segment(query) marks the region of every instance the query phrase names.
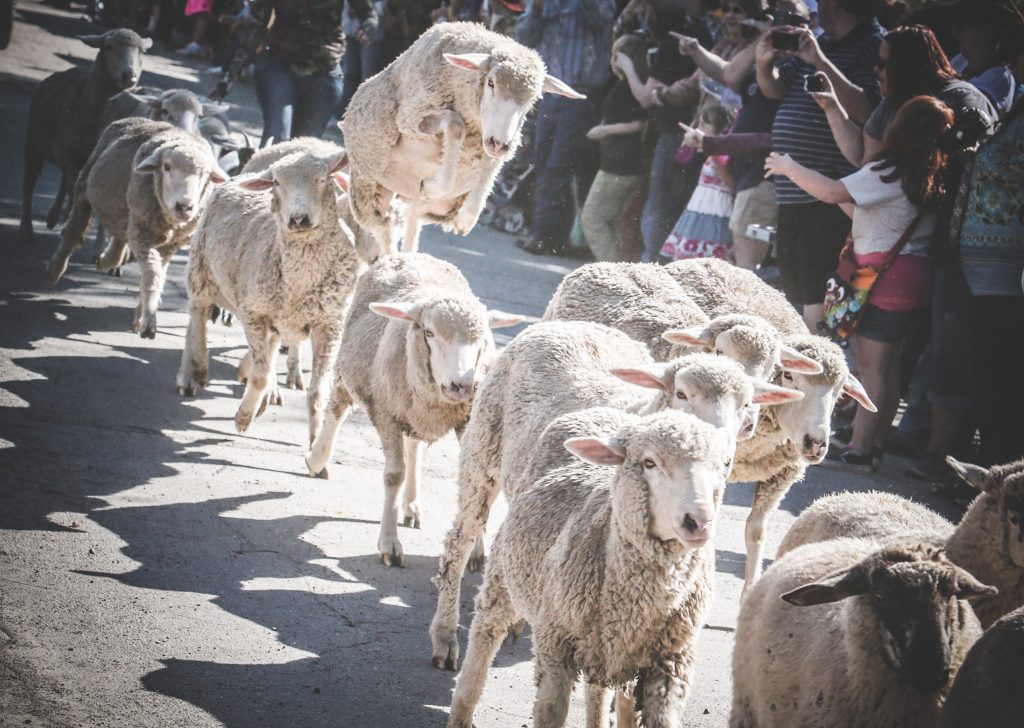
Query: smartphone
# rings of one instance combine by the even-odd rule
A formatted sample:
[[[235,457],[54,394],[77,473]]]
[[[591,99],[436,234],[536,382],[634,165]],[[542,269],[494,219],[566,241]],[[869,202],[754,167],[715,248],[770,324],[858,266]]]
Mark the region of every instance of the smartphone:
[[[808,92],[824,92],[826,89],[826,80],[824,75],[820,73],[815,73],[805,78],[805,90]]]
[[[799,34],[788,30],[773,30],[771,35],[772,45],[776,50],[791,51],[797,51],[799,48]]]

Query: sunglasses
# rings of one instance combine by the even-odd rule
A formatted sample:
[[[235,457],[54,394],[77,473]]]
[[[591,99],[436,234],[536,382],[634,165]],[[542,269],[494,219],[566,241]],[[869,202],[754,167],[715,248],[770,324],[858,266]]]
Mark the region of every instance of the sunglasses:
[[[877,70],[882,71],[886,69],[889,62],[888,59],[879,58],[876,62],[875,67]]]

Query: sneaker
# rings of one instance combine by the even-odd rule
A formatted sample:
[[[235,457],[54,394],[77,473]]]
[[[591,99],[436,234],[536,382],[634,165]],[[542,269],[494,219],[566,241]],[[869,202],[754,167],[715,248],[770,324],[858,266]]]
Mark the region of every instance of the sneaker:
[[[206,52],[203,46],[193,41],[184,47],[174,52],[179,55],[191,58],[206,58]]]
[[[934,452],[927,452],[906,469],[905,474],[913,478],[933,483],[941,483],[948,482],[952,474],[942,455]]]
[[[878,469],[881,459],[881,454],[877,452],[863,453],[848,447],[841,450],[829,450],[822,465],[835,469],[868,474],[874,473]]]

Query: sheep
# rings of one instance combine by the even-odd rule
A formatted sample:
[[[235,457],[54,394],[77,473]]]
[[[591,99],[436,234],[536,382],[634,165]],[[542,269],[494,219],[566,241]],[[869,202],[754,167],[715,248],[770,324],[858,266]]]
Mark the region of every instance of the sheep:
[[[375,235],[384,255],[394,250],[389,207],[396,196],[409,203],[402,251],[416,251],[420,222],[424,218],[465,236],[474,227],[500,167],[517,149],[524,116],[545,91],[579,99],[584,97],[547,73],[538,53],[477,24],[460,22],[435,25],[385,69],[359,86],[340,125],[352,160],[352,209],[358,223]]]
[[[708,354],[694,354],[661,364],[652,362],[646,348],[623,333],[600,324],[558,321],[537,323],[516,337],[500,354],[481,387],[461,443],[458,506],[455,520],[446,537],[435,583],[440,593],[430,628],[434,666],[454,670],[458,659],[457,627],[461,576],[465,567],[479,572],[483,561],[482,536],[491,504],[500,490],[510,502],[532,483],[525,476],[535,444],[546,426],[559,415],[597,406],[608,406],[642,414],[672,408],[689,412],[727,431],[734,446],[738,437],[752,437],[757,404],[779,404],[801,398],[801,394],[753,380],[733,360]],[[653,388],[650,395],[630,384]]]
[[[261,173],[237,178],[215,188],[192,237],[187,276],[190,320],[176,384],[179,395],[192,397],[208,382],[208,356],[206,348],[206,325],[214,306],[232,312],[244,328],[252,364],[235,421],[238,432],[245,432],[266,401],[280,341],[298,341],[308,332],[313,348],[312,377],[307,393],[310,444],[315,440],[322,423],[327,380],[337,353],[344,315],[361,265],[354,251],[351,233],[339,224],[333,174],[345,166],[348,155],[337,146],[329,156],[305,152],[286,156]]]
[[[921,505],[894,495],[845,493],[819,499],[799,516],[783,540],[778,551],[780,556],[803,544],[843,536],[906,540],[912,538],[943,545],[950,560],[969,571],[983,581],[998,588],[998,594],[978,599],[973,606],[981,624],[986,629],[1002,616],[1024,604],[1024,495],[1024,460],[988,469],[947,458],[949,464],[964,481],[981,491],[957,526]]]
[[[967,601],[996,591],[947,559],[940,549],[921,544],[884,547],[876,540],[843,538],[801,546],[777,560],[745,594],[741,602],[733,656],[733,693],[730,728],[765,728],[789,726],[900,728],[930,728],[935,725],[952,677],[982,630]]]
[[[184,89],[161,90],[153,87],[138,87],[132,90],[121,91],[109,99],[100,120],[100,130],[104,129],[116,120],[132,117],[144,117],[169,123],[193,134],[200,134],[199,122],[202,118],[224,113],[230,108],[227,104],[210,101]],[[231,139],[221,139],[218,134],[218,139],[207,139],[213,144],[231,143]]]
[[[608,687],[634,694],[645,726],[679,726],[692,681],[698,636],[712,598],[715,554],[712,537],[732,456],[727,434],[687,414],[667,411],[641,417],[609,409],[566,415],[549,426],[562,434],[568,429],[584,434],[564,440],[564,446],[585,462],[553,469],[510,503],[509,512],[496,537],[484,581],[476,599],[465,664],[456,682],[448,728],[469,728],[490,664],[510,624],[525,618],[533,630],[537,690],[533,713],[534,726],[563,726],[571,692],[580,673],[587,682],[588,717],[602,714]]]
[[[523,317],[485,308],[472,292],[467,281],[453,265],[421,253],[383,257],[360,277],[345,327],[331,397],[323,429],[305,457],[310,475],[325,477],[337,430],[356,400],[366,409],[380,437],[385,457],[385,501],[378,544],[380,559],[385,565],[402,566],[403,551],[397,532],[399,490],[405,481],[403,508],[405,525],[419,528],[421,515],[418,499],[420,443],[432,443],[454,429],[458,435],[466,425],[477,384],[493,357],[494,345],[490,329],[519,324]]]
[[[108,249],[100,256],[100,266],[110,268],[120,266],[126,245],[140,262],[141,276],[139,301],[133,320],[133,330],[145,338],[154,338],[156,333],[156,315],[170,257],[187,243],[205,199],[209,183],[220,183],[226,179],[206,145],[196,136],[164,122],[131,118],[113,124],[105,131],[76,184],[73,213],[62,235],[61,245],[48,264],[47,280],[52,285],[63,275],[72,254],[81,244],[94,210],[111,237]]]
[[[1014,728],[1020,725],[1024,711],[1024,607],[1003,617],[987,630],[971,649],[959,670],[945,703],[938,728],[973,728],[980,725],[989,728]]]
[[[61,169],[62,176],[58,194],[47,216],[47,227],[52,230],[58,222],[66,195],[73,190],[79,171],[86,162],[100,133],[99,121],[107,100],[116,93],[135,86],[141,73],[142,53],[151,47],[152,42],[127,29],[115,29],[100,35],[79,36],[80,40],[99,51],[92,64],[55,73],[43,80],[33,93],[29,106],[24,156],[20,234],[25,243],[34,240],[32,217],[32,201],[36,184],[44,162],[50,161]]]
[[[815,374],[821,372],[821,366],[783,344],[781,335],[762,318],[753,315],[739,316],[727,311],[708,313],[702,311],[688,293],[683,291],[664,267],[630,263],[594,263],[579,268],[564,277],[546,309],[543,320],[581,320],[602,323],[620,330],[647,346],[656,360],[664,361],[696,348],[724,353],[740,362],[752,377],[767,378],[777,364],[790,370]],[[669,329],[674,330],[671,336],[664,335]]]

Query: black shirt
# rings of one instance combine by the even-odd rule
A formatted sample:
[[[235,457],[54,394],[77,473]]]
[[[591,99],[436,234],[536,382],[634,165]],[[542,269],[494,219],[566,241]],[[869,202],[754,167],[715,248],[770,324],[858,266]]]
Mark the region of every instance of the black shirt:
[[[618,134],[604,137],[599,140],[600,148],[600,170],[611,174],[622,175],[637,175],[641,173],[643,152],[641,132],[627,134]],[[615,124],[647,120],[647,114],[634,97],[627,81],[618,79],[606,96],[603,109],[602,124]]]
[[[679,53],[678,40],[670,35],[660,42],[657,48],[650,74],[655,80],[669,86],[681,79],[689,77],[698,69],[691,57]],[[667,104],[663,107],[651,106],[651,114],[660,133],[681,134],[678,123],[683,122],[689,124],[692,120],[695,109],[695,105],[673,106]],[[696,38],[703,47],[708,48],[712,47],[712,39],[708,30],[703,21],[688,21],[671,29],[684,35]]]

